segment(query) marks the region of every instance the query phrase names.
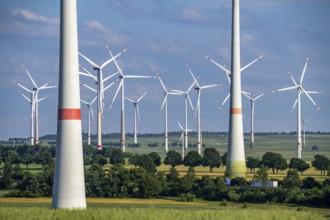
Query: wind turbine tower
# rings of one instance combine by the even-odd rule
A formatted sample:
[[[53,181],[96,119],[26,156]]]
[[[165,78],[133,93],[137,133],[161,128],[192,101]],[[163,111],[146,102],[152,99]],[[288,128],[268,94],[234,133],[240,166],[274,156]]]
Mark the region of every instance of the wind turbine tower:
[[[241,81],[240,54],[240,13],[239,0],[232,0],[232,46],[231,53],[232,57],[231,62],[231,75],[230,98],[229,123],[228,154],[227,157],[227,169],[232,177],[245,177],[246,173],[245,151],[244,146],[243,126],[242,117],[242,111],[241,88]]]
[[[301,77],[299,82],[298,84],[289,71],[289,74],[294,84],[294,86],[284,88],[276,90],[271,91],[276,92],[296,89],[297,91],[297,98],[292,108],[291,112],[293,111],[296,105],[297,105],[297,158],[301,160],[301,154],[302,150],[301,143],[301,94],[305,94],[313,104],[314,105],[316,109],[320,111],[320,109],[315,102],[311,97],[309,94],[322,94],[322,92],[316,91],[307,91],[302,87],[302,83],[304,78],[309,58],[307,58],[303,69]]]
[[[197,105],[196,109],[197,113],[197,148],[199,155],[202,155],[202,140],[201,123],[200,103],[201,91],[204,89],[220,86],[222,84],[215,84],[203,86],[200,86],[200,85],[193,73],[188,65],[186,65],[190,73],[194,80],[195,84],[195,89],[197,92]]]
[[[87,73],[88,74],[80,72],[80,74],[85,75],[86,75],[95,79],[97,86],[97,100],[98,98],[97,107],[97,149],[101,150],[102,148],[102,119],[103,111],[104,91],[105,91],[104,86],[104,82],[111,78],[119,72],[113,74],[108,77],[104,79],[103,76],[103,68],[105,67],[117,57],[119,56],[127,50],[125,49],[120,53],[104,62],[102,65],[98,65],[94,62],[81,53],[78,54],[94,67],[92,68],[97,71],[97,77],[94,76],[90,73],[84,69]]]
[[[304,149],[306,145],[305,144],[305,129],[306,123],[310,121],[310,119],[304,120],[302,117],[303,127],[303,147]]]
[[[116,60],[108,46],[107,47],[108,51],[112,58],[113,57],[114,58],[114,62],[116,66],[119,73],[119,78],[120,82],[118,86],[117,90],[111,103],[109,107],[110,110],[115,100],[120,89],[121,89],[121,141],[120,139],[121,145],[121,150],[124,152],[126,152],[126,146],[125,141],[126,143],[125,126],[125,109],[124,105],[125,91],[125,86],[124,82],[126,78],[157,78],[157,76],[145,76],[131,75],[127,75],[123,73]]]
[[[88,118],[87,127],[87,131],[88,141],[88,145],[91,145],[91,116],[94,122],[94,116],[92,108],[92,104],[96,101],[97,97],[97,95],[91,102],[87,102],[83,100],[80,101],[87,105],[88,111],[88,115],[87,120]]]
[[[167,101],[168,99],[168,95],[182,95],[179,93],[170,92],[168,88],[166,88],[160,76],[158,76],[158,78],[161,84],[163,89],[164,89],[164,99],[160,109],[160,113],[164,107],[165,105],[165,122],[164,127],[165,125],[164,137],[164,141],[165,151],[167,154],[168,150],[168,105]]]
[[[241,93],[245,96],[250,100],[251,106],[251,114],[250,118],[251,122],[250,121],[251,131],[251,138],[250,147],[251,149],[254,145],[254,127],[255,111],[255,101],[265,95],[265,93],[263,93],[255,97],[254,98],[245,93]]]
[[[193,111],[194,111],[194,109],[189,95],[189,91],[192,89],[195,84],[195,82],[193,82],[190,87],[189,87],[187,91],[183,91],[172,89],[170,90],[176,93],[178,93],[184,96],[185,100],[185,120],[184,137],[185,149],[188,150],[188,118],[187,114],[188,102],[189,100],[189,103]]]
[[[132,102],[134,107],[134,139],[133,143],[135,144],[139,143],[137,141],[137,116],[138,114],[138,118],[140,122],[140,117],[139,108],[138,104],[147,93],[146,91],[141,97],[136,100],[131,99],[127,97],[125,97],[128,101]]]
[[[69,209],[86,208],[85,184],[84,177],[83,151],[82,142],[81,114],[80,103],[80,90],[79,75],[78,52],[77,12],[76,0],[61,0],[60,31],[60,53],[59,76],[58,114],[57,131],[56,161],[55,168],[53,192],[52,207],[57,209],[64,208]]]

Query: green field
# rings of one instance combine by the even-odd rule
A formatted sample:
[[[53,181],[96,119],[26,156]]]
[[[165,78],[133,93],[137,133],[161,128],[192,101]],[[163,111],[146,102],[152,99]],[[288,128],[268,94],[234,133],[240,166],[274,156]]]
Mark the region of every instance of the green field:
[[[255,135],[255,146],[252,148],[249,147],[250,136],[244,136],[246,156],[251,156],[260,158],[267,152],[273,152],[282,154],[285,159],[289,160],[296,156],[296,136],[287,134],[281,135],[277,134],[262,135]],[[302,159],[306,161],[311,161],[314,159],[314,155],[319,154],[330,157],[330,134],[308,134],[306,137],[306,145],[303,149],[302,154]],[[138,140],[142,147],[134,148],[126,147],[128,153],[129,152],[143,154],[149,153],[153,151],[158,153],[163,157],[165,157],[164,146],[162,146],[163,140],[163,136],[158,136],[156,137],[138,137]],[[225,153],[227,150],[227,136],[214,136],[210,137],[203,135],[203,143],[208,147],[216,148],[221,154]],[[169,136],[169,144],[174,142],[179,143],[179,136]],[[193,144],[196,143],[196,136],[189,136],[189,143]],[[103,143],[118,142],[118,139],[103,139]],[[150,143],[154,143],[158,143],[158,147],[153,148],[146,146]],[[169,147],[170,150],[176,150],[181,153],[180,148],[179,146],[176,147]],[[313,151],[312,148],[313,144],[318,146],[318,151]],[[125,143],[132,143],[133,139],[128,137]],[[196,150],[196,148],[191,148],[191,150]]]
[[[325,219],[330,217],[330,209],[313,208],[285,205],[267,204],[247,204],[229,203],[228,206],[220,206],[218,202],[212,202],[198,201],[190,203],[179,202],[171,200],[159,199],[87,199],[88,208],[84,210],[55,210],[50,208],[51,198],[24,199],[10,198],[0,198],[0,219],[30,220],[31,219],[77,219],[81,220],[86,219],[109,219],[124,220],[155,219],[159,220],[178,219],[183,220],[202,219],[206,220],[211,219],[281,219],[311,219],[315,220],[320,219]]]

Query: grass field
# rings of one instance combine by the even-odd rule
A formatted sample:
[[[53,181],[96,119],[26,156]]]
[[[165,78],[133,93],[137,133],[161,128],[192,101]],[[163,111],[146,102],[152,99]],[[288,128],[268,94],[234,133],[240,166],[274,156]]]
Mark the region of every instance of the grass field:
[[[81,220],[86,219],[112,219],[121,220],[155,219],[159,220],[178,219],[183,220],[202,219],[206,220],[211,219],[238,219],[242,220],[247,219],[311,219],[315,220],[329,218],[330,216],[330,209],[302,207],[286,205],[270,204],[248,204],[243,208],[244,204],[232,203],[227,206],[219,206],[219,202],[213,202],[199,201],[188,203],[162,199],[97,199],[87,198],[88,209],[82,210],[57,210],[51,209],[51,198],[39,198],[35,199],[19,198],[0,198],[0,219],[28,220],[33,219],[77,219]]]

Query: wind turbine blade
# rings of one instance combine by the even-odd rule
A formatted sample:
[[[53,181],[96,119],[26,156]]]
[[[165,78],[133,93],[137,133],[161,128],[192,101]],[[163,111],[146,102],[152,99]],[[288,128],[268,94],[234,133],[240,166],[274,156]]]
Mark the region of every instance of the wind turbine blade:
[[[145,76],[131,75],[126,75],[125,78],[154,78],[151,76]]]
[[[81,99],[80,101],[87,105],[91,104]]]
[[[184,131],[183,127],[182,126],[179,121],[177,121],[179,126],[180,126],[181,130]]]
[[[119,84],[116,92],[111,103],[109,107],[110,110],[114,102],[121,87],[123,83],[123,78],[122,78],[120,83]]]
[[[107,77],[102,81],[105,82],[109,79],[118,74],[118,73],[122,70],[118,71],[115,73]]]
[[[188,89],[187,92],[188,94],[189,92],[193,87],[195,84],[195,82],[194,81]]]
[[[288,72],[288,73],[290,76],[293,82],[297,87],[298,85],[296,81],[291,73],[292,72]]]
[[[20,91],[19,90],[19,94],[21,94],[27,101],[31,103],[31,101],[25,94]]]
[[[162,80],[161,79],[160,75],[158,78],[165,92],[167,92],[167,90]]]
[[[166,92],[165,97],[161,106],[160,110],[161,112],[163,108],[167,99],[168,94]]]
[[[242,67],[240,71],[242,72],[247,68],[256,62],[264,56],[265,55],[262,55],[260,56],[256,59],[248,64],[246,66]]]
[[[137,103],[135,101],[127,97],[124,97],[124,98],[133,103]]]
[[[323,94],[323,92],[317,91],[305,91],[309,94]]]
[[[91,105],[97,100],[97,96],[90,102],[90,106]]]
[[[14,82],[14,83],[25,90],[30,93],[32,93],[32,90],[30,90],[25,87],[19,83],[15,81]]]
[[[186,66],[188,69],[190,73],[193,78],[195,83],[197,86],[197,87],[201,87],[200,86],[198,82],[190,68],[188,64],[186,64]]]
[[[230,93],[228,93],[228,94],[224,100],[219,108],[219,109],[223,109],[222,108],[226,102],[229,98],[230,97]]]
[[[172,91],[176,93],[179,93],[181,95],[186,93],[183,91],[172,89],[169,90]]]
[[[260,98],[266,94],[264,93],[261,94],[254,98],[254,100],[256,100]]]
[[[227,76],[227,78],[230,84],[230,79],[229,77],[231,74],[230,70],[229,70],[212,59],[210,57],[206,56],[204,57],[213,63],[224,71],[225,71],[225,72]]]
[[[297,89],[297,86],[292,86],[290,87],[284,88],[276,90],[271,91],[273,92],[285,91],[288,90]]]
[[[295,107],[296,107],[298,99],[296,99],[291,110],[291,114],[293,112]]]
[[[125,49],[119,53],[115,56],[111,58],[102,64],[100,68],[102,69],[103,68],[118,57],[125,52],[126,52],[127,49]],[[107,50],[108,48],[106,44]]]
[[[187,92],[187,96],[185,97],[187,97],[193,112],[195,113],[194,110],[190,97],[188,93]]]
[[[183,137],[184,133],[184,132],[183,130],[179,140],[181,141]]]
[[[208,85],[200,87],[200,89],[205,89],[214,87],[221,86],[221,84],[211,84],[213,85]]]
[[[300,87],[302,90],[306,95],[309,99],[314,105],[317,109],[318,110],[320,111],[320,109],[313,99],[312,98],[304,89],[305,88]]]
[[[104,93],[107,89],[108,89],[113,85],[114,85],[115,82],[110,83],[107,87],[106,86],[103,90]]]
[[[26,73],[27,73],[35,88],[38,88],[37,84],[35,82],[27,69],[23,64],[23,68],[24,68]]]
[[[138,103],[147,93],[146,91],[136,102]]]
[[[90,111],[92,118],[93,122],[94,120],[95,122],[94,115],[93,111],[92,106],[89,106]]]
[[[83,86],[87,88],[96,93],[98,93],[96,92],[98,91],[93,88],[83,83],[82,84]]]
[[[87,73],[82,72],[78,72],[82,75],[83,75],[93,78],[93,79],[97,80],[97,77],[90,73],[83,65],[79,64],[79,66]]]
[[[300,80],[300,87],[302,84],[302,82],[304,78],[306,70],[308,63],[309,58],[307,56],[307,59],[306,59],[304,67],[302,73]]]
[[[122,73],[121,69],[118,64],[116,60],[117,59],[114,59],[114,63],[115,63],[117,69],[122,76],[124,76],[123,71]],[[109,47],[108,46],[107,44],[106,47],[108,51],[108,52],[112,58],[114,57]],[[125,52],[126,52],[127,48],[122,51]]]
[[[81,53],[79,51],[78,54],[82,57],[95,68],[97,68],[101,69],[100,66],[95,63]]]
[[[47,96],[44,97],[40,99],[36,100],[36,102],[39,102],[49,97]]]
[[[247,94],[245,92],[241,92],[244,96],[250,100],[253,100],[252,97],[251,97]]]

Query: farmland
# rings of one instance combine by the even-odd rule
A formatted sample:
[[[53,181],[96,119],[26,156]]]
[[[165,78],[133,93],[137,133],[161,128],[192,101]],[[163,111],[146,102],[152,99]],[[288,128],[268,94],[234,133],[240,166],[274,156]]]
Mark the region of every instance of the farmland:
[[[314,208],[272,204],[251,204],[229,203],[228,206],[222,206],[217,202],[198,201],[189,203],[163,199],[95,199],[87,198],[88,209],[84,210],[58,210],[50,209],[51,198],[26,199],[8,198],[0,198],[1,207],[0,208],[0,219],[22,219],[26,220],[35,219],[77,219],[81,220],[86,219],[114,219],[119,220],[123,219],[127,220],[134,219],[178,219],[182,220],[189,219],[253,219],[311,219],[315,220],[319,219],[323,219],[330,216],[329,209]]]

